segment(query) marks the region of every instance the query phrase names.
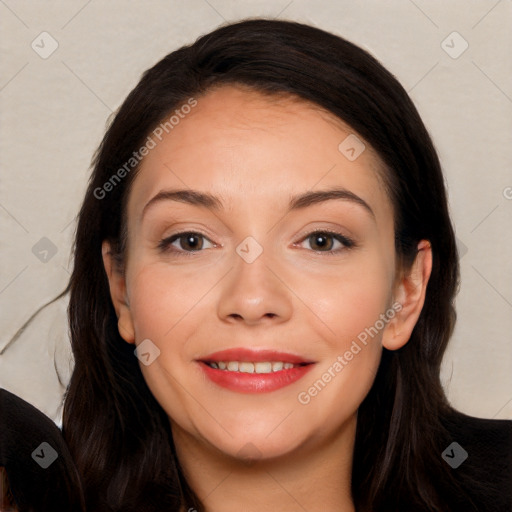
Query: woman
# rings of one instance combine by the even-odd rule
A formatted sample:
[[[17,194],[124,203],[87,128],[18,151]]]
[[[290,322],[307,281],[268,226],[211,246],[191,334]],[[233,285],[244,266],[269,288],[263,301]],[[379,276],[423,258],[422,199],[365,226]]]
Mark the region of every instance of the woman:
[[[83,478],[90,510],[301,510],[316,511],[505,510],[509,504],[511,422],[470,419],[449,407],[439,380],[440,363],[455,323],[454,299],[459,277],[457,253],[440,164],[429,136],[413,104],[397,80],[366,52],[335,35],[295,22],[255,19],[224,26],[165,57],[145,74],[117,112],[96,155],[92,177],[79,215],[69,311],[75,366],[64,408],[63,431]]]

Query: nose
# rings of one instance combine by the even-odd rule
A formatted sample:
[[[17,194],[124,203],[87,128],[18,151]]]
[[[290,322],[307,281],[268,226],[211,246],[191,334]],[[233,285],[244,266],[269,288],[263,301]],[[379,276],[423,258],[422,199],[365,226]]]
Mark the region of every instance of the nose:
[[[261,255],[253,261],[249,263],[237,255],[233,258],[234,266],[223,281],[223,285],[218,304],[218,315],[222,321],[234,323],[243,323],[249,325],[255,325],[270,322],[274,324],[285,322],[291,317],[293,309],[292,299],[294,294],[289,287],[284,270],[273,262],[269,262],[264,250]]]

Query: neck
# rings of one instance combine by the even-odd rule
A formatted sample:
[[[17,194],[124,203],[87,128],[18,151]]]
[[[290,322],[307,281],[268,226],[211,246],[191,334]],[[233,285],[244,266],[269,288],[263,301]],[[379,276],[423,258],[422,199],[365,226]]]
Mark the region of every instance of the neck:
[[[238,512],[242,509],[247,512],[267,510],[322,512],[355,512],[350,489],[353,450],[355,439],[356,416],[354,416],[329,438],[315,439],[308,441],[292,452],[278,458],[243,461],[229,456],[191,436],[172,423],[172,431],[178,459],[188,483],[204,505],[207,512]]]

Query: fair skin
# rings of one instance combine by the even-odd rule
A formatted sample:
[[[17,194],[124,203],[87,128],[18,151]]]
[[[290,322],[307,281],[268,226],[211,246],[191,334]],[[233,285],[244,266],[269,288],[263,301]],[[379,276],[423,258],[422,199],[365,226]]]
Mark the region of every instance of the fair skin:
[[[240,87],[224,86],[198,98],[198,104],[145,158],[131,190],[127,206],[128,240],[124,276],[113,264],[108,242],[103,243],[103,256],[121,336],[135,346],[149,338],[161,353],[150,365],[140,364],[146,382],[169,418],[179,461],[191,486],[210,512],[259,511],[354,512],[350,491],[350,478],[358,407],[370,389],[384,347],[393,351],[406,344],[423,306],[432,260],[430,245],[422,240],[414,265],[406,276],[396,272],[392,205],[377,174],[379,160],[369,146],[352,162],[337,147],[352,131],[336,118],[302,101],[271,99]],[[283,388],[263,393],[243,393],[221,387],[204,377],[199,357],[231,347],[271,349],[295,354],[315,363],[304,377]],[[216,195],[224,205],[218,209],[169,200],[154,201],[143,213],[144,207],[160,190],[191,189]],[[333,199],[286,211],[292,195],[341,187],[360,197],[372,211],[349,199]],[[397,303],[401,306],[377,333],[337,372],[332,365],[352,347],[353,341]],[[250,235],[264,251],[250,264],[237,253],[236,247]],[[165,253],[157,247],[160,241],[182,231],[200,233],[193,251],[185,238],[176,239]],[[314,231],[336,231],[357,244],[349,248],[332,236],[323,247]],[[320,393],[306,393],[327,372],[331,377]],[[307,402],[298,400],[299,394],[310,396]]]

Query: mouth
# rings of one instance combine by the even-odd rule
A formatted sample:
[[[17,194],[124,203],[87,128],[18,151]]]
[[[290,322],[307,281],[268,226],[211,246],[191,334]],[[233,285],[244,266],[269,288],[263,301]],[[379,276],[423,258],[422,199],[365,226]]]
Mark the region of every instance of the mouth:
[[[301,363],[297,365],[291,363],[280,361],[251,362],[245,361],[220,361],[216,362],[212,361],[205,361],[211,368],[242,373],[249,373],[266,374],[289,369],[299,366],[303,366],[312,363]]]
[[[265,350],[257,351],[245,349],[230,349],[218,352],[197,360],[206,376],[215,384],[230,390],[243,393],[260,393],[274,391],[289,385],[299,380],[316,364],[293,354]]]

